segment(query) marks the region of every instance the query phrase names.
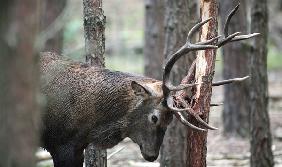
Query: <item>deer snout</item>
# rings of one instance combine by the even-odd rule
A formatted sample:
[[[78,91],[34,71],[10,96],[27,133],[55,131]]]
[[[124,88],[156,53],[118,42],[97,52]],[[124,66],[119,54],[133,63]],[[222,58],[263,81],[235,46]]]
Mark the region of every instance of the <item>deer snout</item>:
[[[151,162],[155,161],[158,157],[159,156],[149,156],[143,155],[144,159],[150,162]]]
[[[155,161],[158,157],[159,153],[158,151],[150,151],[143,148],[142,145],[140,147],[141,153],[144,159],[150,162],[151,162]]]

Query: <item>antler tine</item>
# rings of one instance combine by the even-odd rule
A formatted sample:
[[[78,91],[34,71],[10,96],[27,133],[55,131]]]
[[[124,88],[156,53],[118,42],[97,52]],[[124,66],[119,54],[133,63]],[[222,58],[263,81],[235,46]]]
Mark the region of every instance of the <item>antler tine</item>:
[[[195,129],[201,131],[208,131],[205,129],[203,129],[196,126],[187,121],[181,112],[174,112],[174,114],[179,121],[180,119],[181,123],[182,123],[187,126],[188,126],[193,129]]]
[[[191,108],[190,107],[182,108],[177,108],[173,106],[174,100],[173,102],[173,97],[171,96],[170,95],[167,99],[167,105],[170,110],[174,112],[175,112],[189,111]]]
[[[212,83],[212,86],[219,86],[232,83],[235,82],[240,82],[245,80],[249,78],[251,76],[246,76],[242,78],[235,78],[221,81]]]
[[[218,42],[217,46],[220,47],[224,45],[229,42],[231,42],[234,38],[240,34],[242,33],[240,32],[236,32],[223,39]]]
[[[191,124],[188,120],[186,120],[182,112],[187,111],[189,112],[187,113],[191,113],[188,111],[193,110],[186,104],[184,104],[186,108],[181,109],[177,108],[176,109],[173,105],[173,100],[172,96],[169,96],[168,101],[168,105],[169,109],[171,109],[176,116],[183,124],[195,129],[196,126]],[[191,114],[192,115],[193,115],[200,124],[206,128],[212,130],[218,130],[218,128],[211,126],[205,122],[205,121],[201,119],[199,115]],[[197,130],[202,129],[197,127]]]
[[[253,34],[245,35],[235,36],[231,41],[233,42],[247,39],[252,38],[256,36],[260,35],[260,33],[251,33]]]
[[[185,111],[189,111],[191,108],[188,107],[183,109],[175,108],[173,105],[173,97],[171,96],[169,96],[167,102],[168,107],[173,113],[180,122],[186,126],[190,127],[190,128],[202,131],[206,131],[206,129],[204,129],[197,127],[189,122],[190,121],[187,121],[182,112]]]
[[[177,91],[192,87],[194,87],[200,84],[200,83],[186,84],[181,84],[177,86],[175,86],[169,83],[168,86],[169,86],[169,90],[172,91]]]
[[[209,18],[209,19],[203,21],[197,24],[189,31],[186,43],[176,52],[170,56],[164,67],[163,78],[163,89],[164,101],[166,101],[170,91],[175,90],[181,90],[186,88],[189,87],[196,86],[194,85],[186,85],[172,86],[169,82],[169,78],[171,70],[176,61],[182,56],[186,54],[191,51],[200,50],[210,49],[214,49],[218,48],[217,46],[213,45],[207,45],[215,41],[215,40],[219,38],[217,36],[216,39],[212,39],[207,41],[203,44],[192,44],[191,41],[192,35],[194,35],[197,30],[206,23],[210,21],[213,18]]]
[[[218,128],[212,126],[207,123],[203,120],[201,119],[199,115],[195,115],[196,120],[200,122],[198,123],[202,123],[200,124],[202,125],[208,129],[213,130],[218,130]]]
[[[228,37],[229,33],[228,32],[229,25],[231,20],[234,15],[238,10],[240,5],[240,2],[229,14],[226,20],[224,27],[224,36],[227,37]]]
[[[194,114],[194,113],[190,111],[192,110],[193,112],[193,110],[191,107],[188,111],[190,112],[188,113],[193,113],[190,115],[193,115],[200,124],[201,125],[208,129],[213,130],[218,130],[218,128],[212,126],[207,123],[203,120],[202,119],[198,114]],[[187,106],[189,105],[186,103],[182,104],[185,106],[183,107],[189,108]]]
[[[196,43],[196,45],[205,45],[211,43],[212,43],[217,40],[222,36],[220,35],[216,37],[209,40]]]
[[[217,45],[219,47],[220,47],[230,42],[233,42],[247,39],[252,38],[261,34],[257,33],[254,33],[246,35],[240,35],[239,36],[240,32],[238,32],[231,34],[230,36],[228,31],[230,22],[235,13],[238,11],[240,4],[240,2],[229,14],[224,25],[224,39],[220,40]]]
[[[191,42],[192,36],[205,24],[211,20],[212,20],[212,17],[209,18],[203,21],[198,23],[192,27],[190,31],[188,33],[187,40],[190,44]]]

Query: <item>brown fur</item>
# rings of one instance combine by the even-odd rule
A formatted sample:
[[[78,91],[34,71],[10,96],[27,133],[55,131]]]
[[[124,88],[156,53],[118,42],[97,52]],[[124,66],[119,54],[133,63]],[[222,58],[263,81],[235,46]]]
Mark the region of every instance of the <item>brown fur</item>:
[[[44,53],[41,57],[41,90],[46,98],[46,106],[42,116],[43,122],[41,140],[43,145],[51,154],[53,158],[55,166],[82,166],[83,158],[83,150],[90,142],[95,144],[99,148],[111,148],[126,137],[130,137],[134,141],[138,143],[145,159],[154,160],[161,144],[165,130],[171,118],[170,114],[160,107],[160,103],[162,94],[161,89],[161,82],[153,79],[120,72],[112,72],[106,69],[95,68],[82,63],[77,63],[52,53]],[[157,112],[161,123],[154,125],[148,120],[148,117]],[[147,142],[150,142],[157,146],[152,146]],[[149,141],[150,135],[153,141]],[[133,82],[136,82],[135,87]]]

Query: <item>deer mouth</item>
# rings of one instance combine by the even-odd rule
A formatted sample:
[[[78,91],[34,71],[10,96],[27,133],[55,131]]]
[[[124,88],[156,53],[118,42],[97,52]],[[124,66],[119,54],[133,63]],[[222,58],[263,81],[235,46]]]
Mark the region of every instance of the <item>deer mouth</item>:
[[[155,161],[158,157],[159,156],[146,156],[142,154],[144,159],[147,161],[151,162]]]
[[[144,152],[142,145],[138,146],[140,147],[141,153],[143,157],[146,161],[152,162],[156,160],[158,157],[158,155],[149,155]]]

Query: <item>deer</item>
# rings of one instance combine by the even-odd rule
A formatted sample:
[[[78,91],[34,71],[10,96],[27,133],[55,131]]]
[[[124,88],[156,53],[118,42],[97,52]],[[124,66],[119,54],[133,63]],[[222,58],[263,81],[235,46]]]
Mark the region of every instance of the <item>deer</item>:
[[[156,160],[167,128],[174,116],[183,124],[188,127],[200,131],[215,130],[216,128],[206,123],[199,115],[190,113],[190,106],[186,103],[187,108],[178,108],[175,106],[176,100],[174,96],[177,91],[192,89],[199,84],[192,80],[187,84],[181,84],[175,87],[169,80],[170,73],[174,64],[180,57],[185,55],[189,52],[210,49],[215,49],[227,43],[247,39],[258,35],[258,33],[247,35],[238,35],[241,33],[236,33],[229,35],[227,30],[223,39],[219,40],[220,36],[210,39],[210,40],[193,44],[190,39],[201,27],[212,19],[212,17],[197,24],[189,31],[186,43],[168,59],[164,66],[163,75],[163,80],[158,80],[151,78],[118,71],[111,71],[107,69],[91,66],[85,63],[76,62],[51,52],[42,53],[40,57],[40,70],[41,74],[40,89],[46,100],[45,108],[42,112],[41,139],[41,145],[51,154],[55,167],[82,167],[84,158],[83,151],[91,142],[96,148],[105,149],[113,147],[127,137],[139,145],[141,153],[145,160],[150,161]],[[245,78],[236,78],[215,83],[212,85],[217,86],[225,84],[244,80]],[[194,116],[199,122],[202,127],[198,127],[190,123],[186,118],[190,115]],[[238,8],[237,6],[229,16],[226,22],[226,30],[232,16]]]

